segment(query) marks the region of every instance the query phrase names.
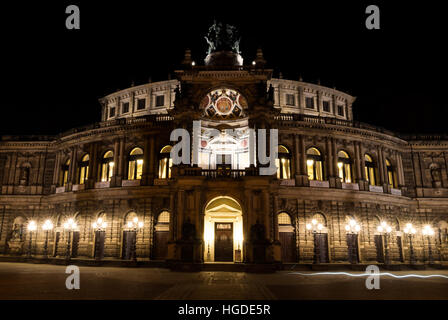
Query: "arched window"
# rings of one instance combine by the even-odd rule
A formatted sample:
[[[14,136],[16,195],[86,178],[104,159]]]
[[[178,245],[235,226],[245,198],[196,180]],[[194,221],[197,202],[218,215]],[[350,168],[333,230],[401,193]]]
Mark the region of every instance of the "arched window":
[[[79,164],[79,176],[78,183],[80,184],[84,184],[88,178],[89,174],[89,155],[87,154],[83,156]]]
[[[61,186],[65,186],[68,182],[68,176],[70,164],[70,159],[68,159],[61,167],[61,177],[60,184]]]
[[[278,224],[281,225],[291,225],[291,219],[288,213],[283,212],[279,214],[278,215]]]
[[[278,150],[278,159],[276,159],[277,174],[277,178],[280,179],[290,179],[291,175],[290,163],[291,159],[291,155],[289,151],[285,146],[281,145],[279,145]]]
[[[352,183],[352,169],[351,160],[349,156],[346,152],[342,150],[338,152],[338,160],[337,164],[338,170],[338,175],[342,182],[347,183]]]
[[[162,179],[171,178],[171,174],[172,160],[170,157],[170,153],[172,148],[172,146],[168,145],[161,149],[159,156],[159,178]]]
[[[113,151],[107,151],[104,155],[101,161],[101,181],[103,182],[110,181],[111,178],[113,174],[114,163],[113,158],[114,160],[114,155]]]
[[[157,224],[169,224],[170,222],[170,213],[168,211],[164,211],[160,213],[157,220]]]
[[[308,149],[306,154],[307,156],[307,168],[308,176],[309,180],[318,180],[322,181],[323,179],[323,159],[319,150],[313,147]]]
[[[128,179],[130,180],[134,180],[141,179],[142,172],[143,168],[143,150],[140,148],[136,147],[131,151],[129,155],[128,166]]]
[[[388,180],[388,184],[393,188],[397,188],[397,181],[396,172],[390,161],[391,160],[386,159],[386,167]]]
[[[376,167],[374,162],[371,156],[367,154],[365,154],[365,172],[366,178],[370,185],[375,186],[373,185],[377,185],[376,172]]]

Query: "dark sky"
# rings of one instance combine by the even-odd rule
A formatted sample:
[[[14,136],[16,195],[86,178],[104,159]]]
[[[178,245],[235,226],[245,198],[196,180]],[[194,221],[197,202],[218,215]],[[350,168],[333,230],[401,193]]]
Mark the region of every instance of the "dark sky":
[[[258,1],[190,1],[181,5],[171,1],[156,5],[154,1],[128,1],[112,4],[108,1],[58,1],[51,4],[40,1],[20,2],[7,6],[2,4],[0,23],[2,47],[2,89],[0,134],[52,134],[100,120],[100,107],[98,98],[131,85],[146,83],[150,76],[154,81],[164,80],[182,59],[185,48],[191,48],[194,60],[202,64],[207,47],[204,37],[214,18],[237,26],[242,34],[241,49],[246,63],[252,62],[257,46],[262,47],[269,65],[274,69],[274,77],[280,70],[285,78],[298,79],[301,74],[305,82],[315,82],[320,79],[322,85],[334,87],[358,97],[354,105],[355,119],[400,132],[447,133],[448,104],[446,96],[447,48],[447,30],[443,9],[428,2],[417,6],[407,3],[393,6],[380,1],[348,4],[314,1],[273,1],[269,3]],[[81,30],[65,30],[65,7],[70,4],[78,4],[81,11]],[[366,30],[365,25],[367,4],[377,4],[381,11],[381,30]]]

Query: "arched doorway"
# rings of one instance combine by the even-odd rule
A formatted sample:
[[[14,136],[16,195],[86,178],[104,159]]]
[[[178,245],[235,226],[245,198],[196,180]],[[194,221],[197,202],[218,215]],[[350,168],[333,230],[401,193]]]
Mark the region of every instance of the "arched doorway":
[[[315,263],[329,263],[328,235],[328,231],[326,219],[323,214],[318,213],[313,215],[311,222],[311,228],[313,229],[314,243],[314,257],[313,259]],[[318,226],[316,231],[313,226]]]
[[[278,222],[279,240],[281,244],[281,254],[282,262],[292,262],[296,261],[296,251],[294,227],[293,227],[290,215],[286,212],[282,212],[278,214]]]
[[[243,262],[243,231],[242,210],[240,205],[232,198],[223,196],[212,199],[207,205],[205,209],[204,222],[204,262]]]
[[[163,211],[158,215],[155,227],[154,237],[153,258],[155,260],[165,260],[167,255],[167,244],[169,236],[170,214],[168,211]]]

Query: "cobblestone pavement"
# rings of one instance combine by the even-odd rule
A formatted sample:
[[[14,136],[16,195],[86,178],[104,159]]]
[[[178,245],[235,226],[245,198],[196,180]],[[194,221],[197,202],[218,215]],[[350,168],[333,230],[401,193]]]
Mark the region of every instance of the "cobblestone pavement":
[[[166,269],[148,268],[84,267],[80,267],[80,290],[68,290],[65,286],[66,279],[69,275],[65,273],[65,266],[17,263],[0,263],[0,299],[200,299],[342,299],[448,299],[448,279],[440,278],[421,279],[415,278],[396,279],[383,275],[380,280],[380,290],[367,290],[365,284],[365,277],[351,277],[344,275],[332,275],[304,276],[285,271],[269,274],[255,274],[235,272],[208,272],[188,273],[172,272]],[[396,271],[391,273],[401,275],[413,273],[422,275],[435,274],[448,275],[448,270],[427,270],[425,271]]]

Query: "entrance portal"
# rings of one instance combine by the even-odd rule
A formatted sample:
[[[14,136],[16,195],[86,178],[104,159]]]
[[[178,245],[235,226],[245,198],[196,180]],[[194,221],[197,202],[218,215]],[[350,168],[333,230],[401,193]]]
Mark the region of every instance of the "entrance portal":
[[[233,223],[215,223],[215,261],[233,261]]]
[[[223,196],[215,198],[209,202],[205,209],[204,222],[204,262],[242,262],[243,252],[243,233],[242,210],[240,205],[232,198]]]

